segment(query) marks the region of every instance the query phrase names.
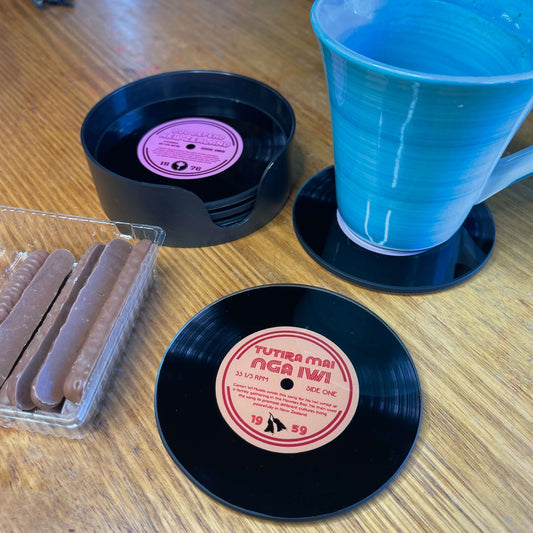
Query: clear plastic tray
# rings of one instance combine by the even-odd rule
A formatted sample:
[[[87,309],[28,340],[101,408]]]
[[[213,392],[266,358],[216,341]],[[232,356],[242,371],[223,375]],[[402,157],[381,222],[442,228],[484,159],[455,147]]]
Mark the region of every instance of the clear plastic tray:
[[[160,227],[95,219],[0,206],[0,291],[19,263],[33,250],[42,249],[50,252],[57,248],[67,248],[78,259],[91,244],[97,241],[106,243],[115,238],[124,238],[133,244],[142,239],[149,239],[153,244],[111,330],[103,351],[92,374],[80,403],[75,404],[65,400],[61,410],[56,412],[26,411],[0,404],[0,426],[33,431],[79,439],[85,435],[96,412],[107,383],[134,325],[137,315],[151,284],[156,259],[166,234]]]

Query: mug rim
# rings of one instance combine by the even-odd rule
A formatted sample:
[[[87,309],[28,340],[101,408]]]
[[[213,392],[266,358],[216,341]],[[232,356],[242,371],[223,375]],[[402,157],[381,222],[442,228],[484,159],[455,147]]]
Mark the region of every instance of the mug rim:
[[[318,14],[319,5],[325,0],[315,0],[311,8],[311,24],[317,37],[320,42],[348,60],[359,64],[379,74],[390,75],[413,81],[430,83],[434,82],[439,83],[461,85],[486,85],[509,84],[533,81],[533,70],[518,73],[495,76],[473,76],[451,75],[428,73],[394,66],[368,57],[352,50],[328,34],[321,24]]]

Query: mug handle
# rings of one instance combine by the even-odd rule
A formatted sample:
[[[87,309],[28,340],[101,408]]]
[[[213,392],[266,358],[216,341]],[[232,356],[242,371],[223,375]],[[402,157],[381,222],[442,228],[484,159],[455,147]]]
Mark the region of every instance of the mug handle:
[[[533,146],[531,146],[508,156],[504,157],[499,160],[481,193],[476,203],[480,203],[506,187],[530,176],[533,175]]]

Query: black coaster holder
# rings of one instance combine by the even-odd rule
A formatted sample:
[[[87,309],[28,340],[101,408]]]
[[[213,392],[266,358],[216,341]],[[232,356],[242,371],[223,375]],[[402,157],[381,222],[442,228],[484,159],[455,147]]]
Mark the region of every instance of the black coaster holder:
[[[148,77],[125,86],[112,93],[99,102],[88,114],[81,128],[81,140],[102,207],[109,219],[161,226],[166,232],[165,246],[178,247],[200,247],[220,244],[241,238],[261,228],[275,217],[286,202],[293,185],[290,178],[290,144],[295,128],[295,115],[289,103],[278,93],[266,85],[250,78],[230,73],[210,71],[182,71]],[[276,120],[281,127],[287,139],[286,145],[272,158],[258,182],[258,190],[254,207],[245,220],[232,226],[223,227],[216,224],[209,214],[205,204],[195,193],[174,185],[163,185],[133,180],[110,171],[100,164],[96,156],[99,141],[109,125],[127,112],[154,102],[192,96],[210,98],[214,96],[244,103],[257,108]]]

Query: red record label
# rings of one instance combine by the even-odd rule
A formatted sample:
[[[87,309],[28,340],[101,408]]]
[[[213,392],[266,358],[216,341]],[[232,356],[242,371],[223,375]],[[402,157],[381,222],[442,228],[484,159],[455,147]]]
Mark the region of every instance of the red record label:
[[[353,365],[345,353],[329,339],[315,332],[301,328],[288,326],[264,329],[246,337],[234,346],[224,358],[219,368],[216,383],[216,395],[220,412],[232,430],[249,443],[266,450],[282,453],[295,453],[307,451],[323,446],[341,434],[350,422],[356,410],[359,398],[359,384]]]

